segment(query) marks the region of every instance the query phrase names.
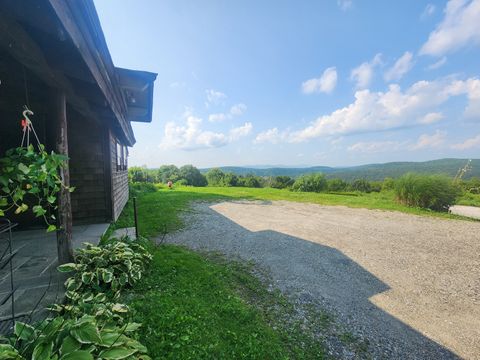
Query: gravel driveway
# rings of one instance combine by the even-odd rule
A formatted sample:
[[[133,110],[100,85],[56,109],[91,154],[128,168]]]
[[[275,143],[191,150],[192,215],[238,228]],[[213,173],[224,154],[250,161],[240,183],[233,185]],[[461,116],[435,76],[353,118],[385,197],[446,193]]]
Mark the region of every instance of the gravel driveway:
[[[319,299],[334,311],[338,321],[370,341],[370,352],[374,358],[415,359],[448,359],[455,358],[480,359],[480,223],[424,217],[393,212],[286,202],[239,202],[197,203],[192,205],[193,211],[186,215],[187,228],[167,237],[167,241],[184,245],[196,249],[219,251],[227,255],[252,260],[267,269],[278,287],[291,296]]]

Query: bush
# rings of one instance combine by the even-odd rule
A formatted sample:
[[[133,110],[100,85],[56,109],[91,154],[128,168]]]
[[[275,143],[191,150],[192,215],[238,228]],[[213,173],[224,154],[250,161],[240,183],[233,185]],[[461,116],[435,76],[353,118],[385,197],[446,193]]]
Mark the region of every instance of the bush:
[[[453,204],[460,193],[459,187],[455,185],[451,179],[445,176],[439,175],[424,175],[412,173],[407,173],[398,179],[395,183],[395,193],[398,201],[408,206],[425,208],[438,211],[447,211],[449,207]]]
[[[261,188],[263,184],[263,179],[254,175],[247,175],[244,177],[239,177],[238,180],[238,186],[248,187],[253,188]]]
[[[272,188],[283,189],[291,187],[294,184],[295,180],[288,176],[276,176],[271,179],[271,185],[270,185]]]
[[[389,177],[388,177],[384,179],[382,186],[382,191],[389,191],[394,189],[395,183],[394,179]]]
[[[372,191],[372,187],[369,181],[368,181],[364,179],[357,179],[353,181],[354,182],[350,185],[350,189],[353,191],[357,191],[362,192],[369,193]]]
[[[235,174],[230,172],[231,173],[225,173],[221,181],[221,185],[227,187],[234,187],[238,185],[238,178]]]
[[[222,186],[223,183],[223,179],[225,175],[223,171],[217,168],[213,168],[208,171],[205,176],[207,180],[208,186]]]
[[[207,185],[207,181],[205,176],[202,174],[200,172],[197,168],[191,165],[184,165],[186,166],[182,166],[179,170],[179,175],[180,179],[185,180],[185,185],[197,186],[202,187]]]
[[[314,174],[303,175],[297,178],[292,187],[292,190],[296,191],[309,192],[321,192],[327,190],[327,181],[324,175],[320,173]]]
[[[332,179],[327,181],[327,183],[328,191],[333,192],[342,192],[347,190],[348,184],[344,181],[341,179],[339,179],[335,178],[337,179]]]

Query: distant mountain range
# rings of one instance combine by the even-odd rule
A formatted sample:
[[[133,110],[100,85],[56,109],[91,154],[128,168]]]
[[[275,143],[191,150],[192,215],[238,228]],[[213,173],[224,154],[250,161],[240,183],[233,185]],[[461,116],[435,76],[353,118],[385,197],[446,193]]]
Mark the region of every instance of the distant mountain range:
[[[360,178],[370,180],[382,180],[387,177],[397,178],[408,172],[412,172],[434,174],[445,174],[454,178],[460,168],[464,167],[469,159],[456,159],[448,158],[422,162],[393,162],[381,164],[372,164],[350,167],[346,167],[340,168],[324,166],[304,167],[300,168],[282,167],[261,168],[253,167],[238,167],[228,166],[219,168],[225,172],[230,172],[241,175],[253,174],[259,176],[275,176],[284,175],[292,177],[297,177],[304,174],[323,172],[328,178],[340,178],[346,181],[349,181]],[[480,177],[480,159],[472,159],[471,166],[472,169],[464,176],[465,180],[471,177]],[[210,169],[201,169],[202,174],[206,172]]]

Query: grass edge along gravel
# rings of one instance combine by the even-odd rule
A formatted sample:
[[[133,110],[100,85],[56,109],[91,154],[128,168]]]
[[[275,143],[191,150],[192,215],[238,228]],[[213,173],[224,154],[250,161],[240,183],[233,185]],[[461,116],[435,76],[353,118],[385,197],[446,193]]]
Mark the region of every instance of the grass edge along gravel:
[[[217,253],[197,253],[177,245],[159,245],[152,250],[153,260],[149,271],[143,279],[124,299],[133,310],[135,320],[143,323],[140,336],[147,347],[152,358],[176,359],[326,359],[347,352],[361,358],[368,357],[368,343],[345,331],[335,323],[332,316],[309,304],[300,304],[286,297],[278,290],[271,286],[267,273],[250,263],[228,259]],[[335,349],[329,348],[333,338]],[[350,334],[346,341],[345,334]]]
[[[436,217],[446,219],[459,219],[471,221],[475,220],[445,212],[440,212],[405,206],[396,201],[393,191],[386,191],[378,193],[316,193],[294,192],[287,190],[268,188],[211,187],[198,187],[178,186],[172,190],[164,189],[159,186],[159,190],[155,192],[138,193],[138,214],[140,234],[146,237],[156,237],[164,231],[169,232],[181,229],[183,225],[180,213],[190,211],[189,203],[193,201],[249,200],[276,201],[280,200],[307,203],[312,203],[321,205],[344,206],[355,208],[363,208],[375,210],[396,211],[415,215]],[[133,227],[134,223],[132,199],[130,199],[120,217],[113,228]]]

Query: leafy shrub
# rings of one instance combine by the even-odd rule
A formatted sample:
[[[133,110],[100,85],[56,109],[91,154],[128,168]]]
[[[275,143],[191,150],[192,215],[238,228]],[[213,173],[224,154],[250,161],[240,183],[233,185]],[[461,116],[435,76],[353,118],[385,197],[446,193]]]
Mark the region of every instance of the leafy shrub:
[[[126,238],[124,240],[112,241],[103,246],[95,246],[91,244],[86,244],[85,248],[79,249],[76,255],[76,263],[69,263],[61,265],[57,268],[61,272],[70,272],[75,271],[75,275],[66,280],[65,285],[67,290],[66,297],[74,303],[84,297],[88,298],[92,295],[100,293],[106,294],[109,298],[118,298],[120,292],[124,287],[132,285],[140,279],[145,269],[146,264],[152,257],[143,246]]]
[[[197,168],[191,165],[184,165],[186,166],[182,166],[179,170],[179,176],[181,180],[185,180],[185,185],[196,186],[202,187],[207,185],[207,181],[205,176],[202,174],[200,172]]]
[[[370,183],[370,182],[365,179],[355,179],[350,185],[350,189],[353,191],[357,191],[362,192],[369,193],[372,191],[372,187]]]
[[[324,175],[320,173],[314,174],[303,175],[297,178],[292,187],[292,190],[296,191],[309,192],[321,192],[327,190],[327,181]]]
[[[420,207],[438,211],[447,211],[450,205],[454,204],[456,199],[460,193],[459,188],[454,184],[450,178],[440,175],[424,175],[412,173],[407,173],[398,179],[395,184],[395,193],[398,201],[408,206]]]
[[[120,359],[141,359],[145,360],[150,359],[146,354],[147,348],[130,335],[139,328],[140,324],[136,323],[128,323],[121,327],[115,325],[91,315],[84,315],[79,318],[73,318],[67,319],[60,316],[43,321],[36,327],[20,322],[15,322],[14,335],[8,343],[0,344],[0,359],[62,359],[67,360]]]
[[[124,287],[131,285],[140,279],[147,263],[151,260],[151,256],[140,242],[134,242],[125,237],[121,239],[107,239],[103,245],[97,246],[87,244],[85,249],[78,250],[77,263],[71,263],[58,266],[61,272],[75,272],[65,283],[67,300],[63,305],[55,304],[48,308],[57,315],[41,322],[34,327],[20,322],[15,323],[14,336],[0,344],[0,359],[60,359],[64,360],[123,359],[149,360],[146,347],[134,338],[134,333],[142,324],[130,322],[130,311],[128,305],[112,302]]]
[[[291,187],[294,184],[295,180],[288,176],[275,176],[275,177],[271,179],[271,185],[270,185],[272,188],[283,189]]]
[[[136,183],[131,183],[129,186],[129,192],[131,196],[137,196],[143,193],[147,193],[156,192],[157,188],[154,184],[150,183],[134,182]]]
[[[177,186],[187,186],[189,185],[187,180],[185,179],[181,179],[175,182],[176,187]]]
[[[333,192],[342,192],[347,190],[348,186],[348,184],[344,181],[341,179],[334,178],[336,179],[327,180],[327,185],[328,191]]]
[[[395,180],[392,178],[388,177],[384,179],[382,186],[382,191],[389,191],[394,189],[395,185]]]
[[[260,188],[262,187],[263,179],[257,176],[253,175],[247,175],[243,177],[242,176],[238,178],[238,186],[253,188]]]
[[[205,176],[206,176],[207,182],[209,186],[222,186],[223,180],[223,179],[225,175],[223,171],[217,168],[213,168],[208,171]]]
[[[229,187],[233,187],[238,186],[238,178],[234,173],[228,172],[230,173],[225,173],[221,181],[221,185],[224,186]]]

